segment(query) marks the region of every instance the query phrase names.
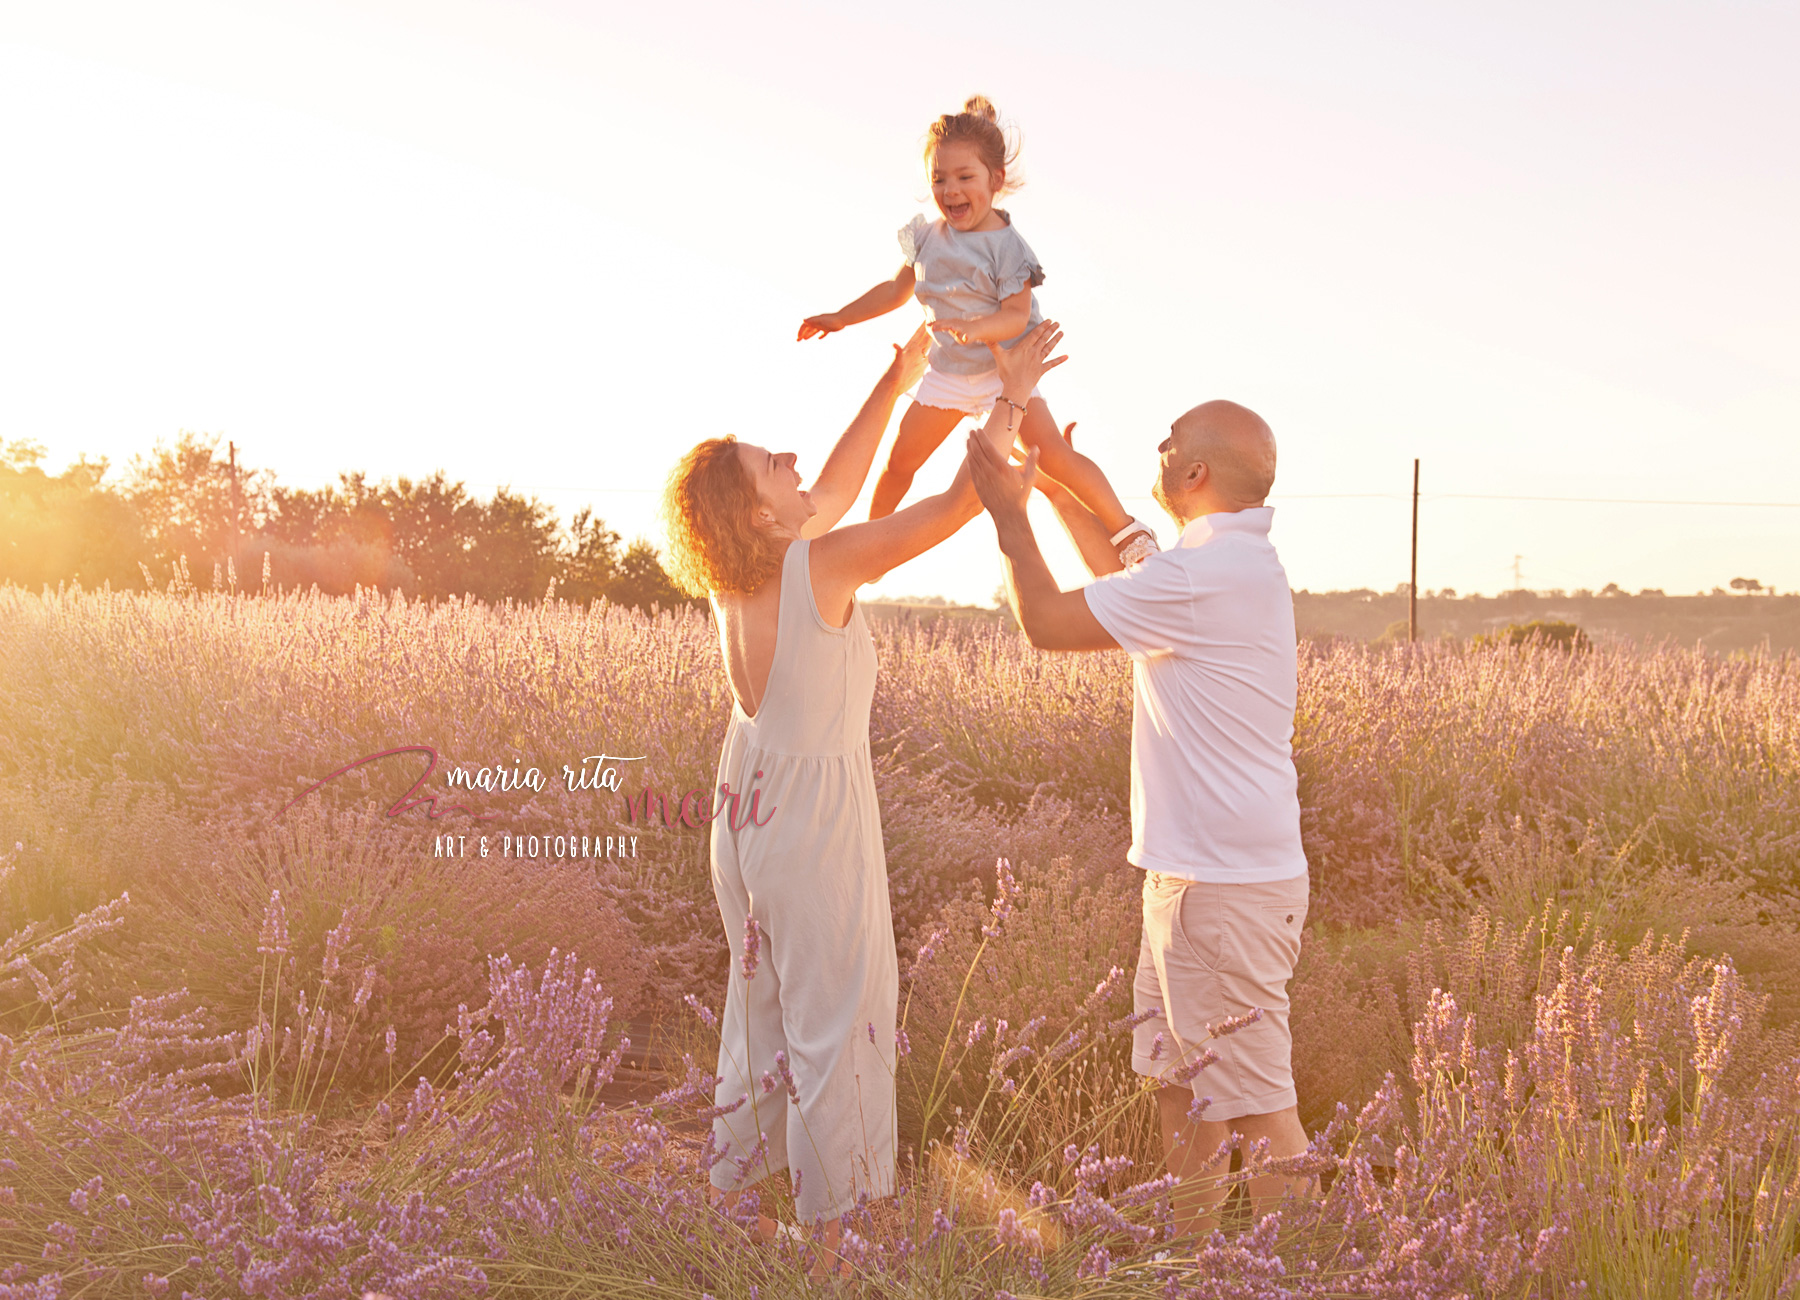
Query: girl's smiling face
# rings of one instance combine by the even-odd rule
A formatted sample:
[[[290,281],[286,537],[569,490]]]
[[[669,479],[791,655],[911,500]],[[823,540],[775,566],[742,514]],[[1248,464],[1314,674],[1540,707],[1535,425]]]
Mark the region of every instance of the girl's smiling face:
[[[946,141],[938,146],[931,159],[930,174],[933,197],[940,211],[953,229],[960,231],[982,231],[1000,228],[1006,223],[994,211],[993,205],[1005,176],[994,174],[981,159],[975,145],[962,141]]]

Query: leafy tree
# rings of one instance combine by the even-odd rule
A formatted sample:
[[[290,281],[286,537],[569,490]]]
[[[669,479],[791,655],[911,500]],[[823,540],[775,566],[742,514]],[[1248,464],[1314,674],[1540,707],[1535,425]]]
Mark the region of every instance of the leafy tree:
[[[1592,649],[1591,638],[1574,623],[1561,620],[1534,619],[1527,622],[1511,624],[1495,633],[1474,638],[1475,645],[1540,643],[1571,651],[1587,651]]]
[[[266,564],[277,586],[316,585],[325,593],[347,593],[359,585],[401,589],[415,597],[455,597],[467,592],[486,601],[541,599],[554,578],[564,599],[669,608],[687,601],[663,572],[654,547],[641,539],[622,549],[620,536],[584,508],[565,530],[550,505],[502,486],[484,502],[440,470],[423,479],[370,480],[361,472],[342,473],[334,485],[315,489],[281,487],[267,471],[236,467],[218,455],[218,440],[183,430],[171,446],[159,441],[149,457],[136,458],[120,493],[101,486],[107,463],[82,460],[54,479],[37,467],[44,449],[26,442],[0,445],[0,578],[33,585],[76,577],[87,583],[139,581],[143,561],[164,574],[183,557],[200,582],[211,566],[234,563],[239,586],[255,588]]]
[[[195,573],[226,560],[234,533],[240,540],[259,531],[266,518],[273,476],[266,471],[238,468],[235,483],[228,459],[217,455],[218,436],[208,439],[184,429],[171,447],[159,440],[149,457],[133,457],[123,491],[140,519],[152,565],[159,573],[185,555]]]
[[[14,582],[32,589],[76,579],[86,586],[138,584],[142,579],[135,562],[145,545],[138,519],[130,504],[102,484],[109,463],[81,458],[57,476],[48,475],[39,465],[45,448],[30,441],[0,442],[0,582]]]
[[[518,600],[541,599],[556,570],[560,529],[553,510],[533,497],[522,497],[501,486],[481,509],[480,525],[473,545],[465,554],[471,578],[466,589],[485,600],[496,601],[509,597]]]
[[[557,596],[583,604],[603,597],[618,577],[620,569],[620,535],[610,529],[585,506],[577,512],[570,524],[566,552],[557,573]]]
[[[648,541],[640,538],[632,543],[621,559],[617,575],[605,590],[605,597],[613,603],[644,609],[654,606],[663,609],[672,609],[683,605],[701,603],[698,599],[689,597],[675,587],[661,566],[656,550]]]
[[[663,569],[655,549],[646,539],[636,539],[621,553],[621,536],[607,527],[585,507],[575,515],[570,526],[566,552],[558,573],[557,595],[581,603],[603,598],[613,603],[643,609],[653,607],[671,609],[681,605],[701,603],[676,588]]]

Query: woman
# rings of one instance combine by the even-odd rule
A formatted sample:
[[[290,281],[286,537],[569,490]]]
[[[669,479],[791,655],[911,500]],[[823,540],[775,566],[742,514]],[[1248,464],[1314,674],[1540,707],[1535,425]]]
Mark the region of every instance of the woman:
[[[716,1103],[729,1111],[715,1118],[712,1187],[727,1200],[773,1171],[790,1168],[801,1221],[822,1223],[827,1252],[836,1252],[840,1215],[864,1195],[891,1195],[895,1176],[894,1059],[897,976],[880,822],[869,751],[868,721],[875,676],[874,644],[854,595],[859,587],[943,541],[981,510],[965,463],[949,489],[882,519],[836,528],[861,491],[896,400],[922,373],[930,337],[922,327],[897,356],[830,454],[811,491],[802,490],[795,457],[723,437],[704,441],[686,454],[672,475],[663,502],[674,580],[712,601],[735,705],[717,772],[724,812],[712,823],[711,873],[734,964],[722,1020]],[[1008,350],[995,349],[1008,407],[998,403],[985,431],[1002,451],[1013,445],[1008,415],[1025,406],[1038,379],[1065,358],[1048,358],[1061,333],[1046,321]],[[765,1216],[759,1226],[765,1238],[777,1229]]]

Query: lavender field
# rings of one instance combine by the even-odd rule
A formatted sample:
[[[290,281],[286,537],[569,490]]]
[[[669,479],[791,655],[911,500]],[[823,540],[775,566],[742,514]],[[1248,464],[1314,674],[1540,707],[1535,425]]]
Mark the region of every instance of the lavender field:
[[[779,1296],[806,1294],[807,1245],[764,1246],[705,1202],[702,1139],[728,964],[707,874],[705,829],[625,822],[623,793],[708,791],[730,702],[707,618],[565,604],[408,603],[388,597],[26,591],[1,587],[0,604],[0,1297]],[[1139,876],[1124,862],[1131,682],[1124,657],[1042,655],[996,624],[891,622],[876,627],[881,673],[872,725],[902,966],[901,1140],[912,1154],[900,1197],[854,1214],[846,1247],[867,1296],[1791,1296],[1800,1283],[1800,658],[1616,649],[1302,646],[1296,751],[1315,902],[1293,992],[1296,1072],[1320,1193],[1258,1221],[1236,1206],[1210,1244],[1170,1248],[1154,1112],[1127,1065]],[[556,841],[636,836],[636,854],[502,856],[499,836]],[[323,778],[365,756],[402,747],[433,748],[438,819],[401,804],[426,763],[415,750]],[[543,789],[451,790],[447,770],[541,769]],[[565,788],[561,770],[612,754],[623,790]]]

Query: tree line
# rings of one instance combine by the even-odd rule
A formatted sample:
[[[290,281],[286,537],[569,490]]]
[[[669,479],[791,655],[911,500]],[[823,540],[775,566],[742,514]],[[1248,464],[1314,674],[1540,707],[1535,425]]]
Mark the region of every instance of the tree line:
[[[669,608],[688,600],[669,580],[651,543],[641,538],[627,544],[586,507],[564,525],[550,505],[502,487],[484,500],[439,471],[419,480],[402,477],[372,483],[362,472],[344,472],[333,485],[316,489],[285,487],[266,469],[251,469],[220,453],[219,440],[183,431],[172,446],[159,441],[149,457],[135,457],[118,485],[107,484],[108,461],[83,456],[58,475],[40,468],[45,448],[27,441],[0,442],[0,580],[35,589],[75,581],[87,587],[233,586],[261,590],[266,571],[271,586],[347,595],[359,585],[386,591],[399,587],[409,598],[541,599],[551,592],[562,599]]]

